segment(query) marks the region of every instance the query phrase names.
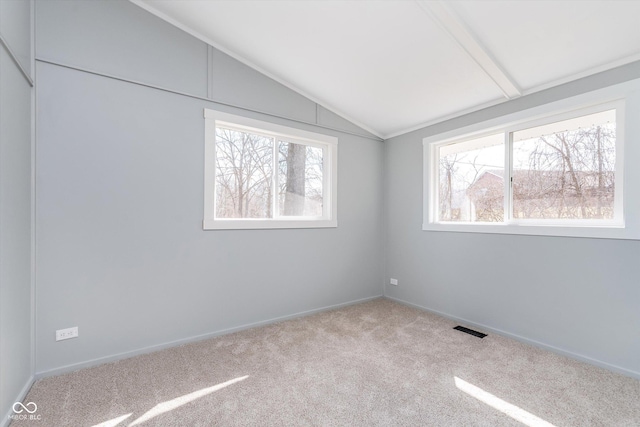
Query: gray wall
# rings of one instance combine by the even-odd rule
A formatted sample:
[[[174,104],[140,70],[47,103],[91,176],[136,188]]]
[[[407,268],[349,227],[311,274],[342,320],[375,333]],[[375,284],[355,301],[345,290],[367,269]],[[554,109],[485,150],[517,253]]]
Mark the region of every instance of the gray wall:
[[[383,143],[281,85],[261,75],[128,2],[37,1],[36,5],[37,109],[36,239],[37,259],[37,374],[58,372],[260,322],[381,295],[383,275],[382,229]],[[338,229],[202,231],[204,130],[203,108],[213,108],[310,130],[325,132],[338,137]],[[54,342],[55,329],[79,326],[78,339]],[[241,111],[233,105],[261,112]]]
[[[385,142],[386,212],[386,283],[390,277],[399,279],[399,287],[386,285],[385,295],[447,315],[484,328],[497,331],[635,376],[640,377],[640,341],[637,334],[640,329],[640,241],[422,231],[422,138],[434,135],[603,87],[640,77],[640,62],[629,65],[391,139]],[[637,167],[640,159],[626,157],[627,167]],[[638,135],[627,135],[626,144],[639,144]],[[633,122],[635,114],[627,119]]]
[[[29,80],[32,66],[32,10],[30,1],[0,1],[0,33],[7,44],[0,43],[0,418],[0,425],[6,424],[13,402],[22,398],[31,382],[33,374],[32,363],[32,325],[31,238],[32,209],[31,204],[32,160],[31,156],[32,136],[32,88]],[[18,64],[24,69],[25,77]]]

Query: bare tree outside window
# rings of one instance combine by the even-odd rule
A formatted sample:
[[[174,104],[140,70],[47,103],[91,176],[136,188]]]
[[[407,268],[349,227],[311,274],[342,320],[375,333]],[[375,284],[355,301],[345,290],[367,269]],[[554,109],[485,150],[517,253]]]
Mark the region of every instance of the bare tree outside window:
[[[493,135],[464,142],[441,147],[439,151],[439,221],[474,222],[499,222],[504,220],[504,187],[503,183],[504,167],[504,144],[502,140],[502,135]]]
[[[222,128],[216,128],[216,216],[222,218],[268,218],[272,216],[271,208],[273,163],[273,138],[251,133]]]
[[[216,131],[216,218],[272,218],[277,215],[282,216],[306,216],[321,217],[323,213],[323,149],[307,145],[278,141],[276,157],[274,159],[274,150],[275,138],[253,133],[218,127]],[[279,212],[274,212],[274,195],[275,191]],[[278,177],[274,175],[277,166]],[[277,179],[279,189],[275,189]]]
[[[513,218],[564,219],[612,219],[614,215],[616,126],[615,121],[615,109],[550,125],[514,133],[513,154]]]
[[[504,163],[504,133],[442,146],[439,149],[439,220],[457,222],[504,222],[505,179],[511,179],[512,219],[614,219],[616,136],[615,110],[609,110],[521,130],[511,133],[512,173],[505,173]]]

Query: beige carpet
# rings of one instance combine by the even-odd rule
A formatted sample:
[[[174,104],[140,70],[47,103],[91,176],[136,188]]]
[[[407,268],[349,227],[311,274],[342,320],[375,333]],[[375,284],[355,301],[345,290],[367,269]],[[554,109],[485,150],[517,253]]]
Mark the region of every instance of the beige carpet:
[[[565,426],[640,426],[640,381],[620,375],[495,335],[480,339],[452,329],[452,321],[384,299],[380,299],[358,305],[169,349],[38,381],[23,402],[37,403],[41,421],[16,421],[12,426],[213,426],[508,426],[512,425]]]

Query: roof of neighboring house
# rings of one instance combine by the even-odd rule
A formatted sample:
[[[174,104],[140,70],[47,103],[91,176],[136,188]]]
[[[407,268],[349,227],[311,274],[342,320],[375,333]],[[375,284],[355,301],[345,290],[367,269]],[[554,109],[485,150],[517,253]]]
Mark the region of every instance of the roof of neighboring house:
[[[520,193],[520,197],[538,197],[542,194],[550,194],[567,191],[577,192],[573,184],[573,180],[569,173],[564,171],[554,171],[526,170],[520,169],[513,171],[514,192]],[[502,190],[501,186],[497,187],[489,182],[504,181],[504,170],[493,169],[484,171],[467,189],[466,193],[470,198],[487,197],[487,191],[494,193]],[[593,171],[576,171],[577,178],[580,182],[581,191],[585,194],[598,194],[598,173]],[[605,181],[603,185],[605,191],[610,192],[614,185],[613,178],[613,171],[604,171]]]

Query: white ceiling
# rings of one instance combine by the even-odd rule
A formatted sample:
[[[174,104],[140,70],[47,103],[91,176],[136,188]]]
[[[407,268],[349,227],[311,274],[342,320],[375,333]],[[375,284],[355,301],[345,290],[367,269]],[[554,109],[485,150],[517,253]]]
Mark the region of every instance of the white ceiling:
[[[456,0],[448,1],[402,0],[395,1],[257,0],[234,1],[230,0],[131,0],[139,5],[381,137],[387,138],[417,128],[640,59],[640,1],[602,1]]]

